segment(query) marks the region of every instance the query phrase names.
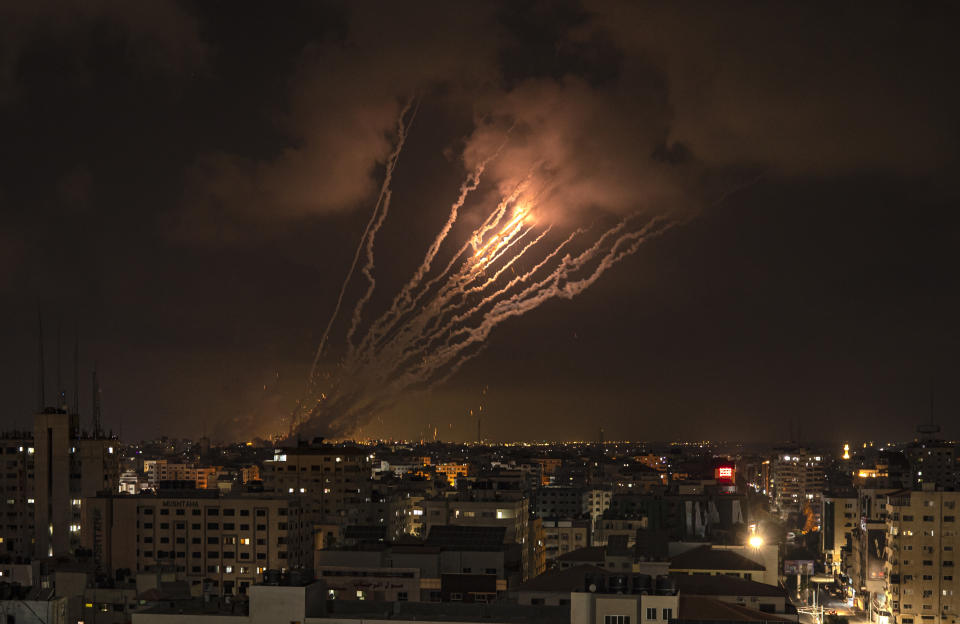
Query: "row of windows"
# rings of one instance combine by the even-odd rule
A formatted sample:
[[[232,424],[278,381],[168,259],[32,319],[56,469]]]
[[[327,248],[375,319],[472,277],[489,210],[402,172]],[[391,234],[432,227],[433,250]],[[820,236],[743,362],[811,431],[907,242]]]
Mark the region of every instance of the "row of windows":
[[[207,530],[221,530],[221,526],[219,523],[211,522],[207,524]],[[236,530],[236,525],[233,523],[223,523],[222,530],[229,531]],[[277,524],[277,530],[284,531],[289,529],[288,523],[281,522]],[[256,524],[256,531],[267,531],[267,525],[263,524]],[[143,522],[143,529],[154,529],[154,523],[147,522]],[[169,530],[170,526],[169,523],[159,523],[159,530]],[[199,523],[193,523],[190,530],[201,530],[203,526]],[[240,531],[246,531],[250,529],[250,524],[240,524]],[[185,530],[185,523],[176,523],[175,528],[178,530]],[[300,527],[300,523],[294,523],[294,527]]]
[[[166,558],[186,558],[186,551],[172,551],[158,550],[156,551],[143,551],[141,555],[145,558],[155,558],[159,559]],[[209,559],[217,559],[221,558],[217,552],[210,550],[207,554]],[[267,560],[266,553],[256,553],[256,560]],[[281,559],[286,559],[288,555],[286,551],[279,551],[276,556]],[[202,558],[202,552],[191,552],[191,558]],[[231,559],[235,558],[233,553],[224,553],[223,559]],[[241,553],[240,559],[249,559],[249,553]]]
[[[223,545],[236,545],[239,540],[235,535],[222,538]],[[221,538],[214,537],[207,537],[207,545],[221,544]],[[254,541],[250,538],[239,538],[240,545],[249,546]],[[256,538],[256,545],[261,546],[266,544],[266,538]],[[141,540],[145,543],[153,543],[154,539],[152,536],[146,536]],[[159,543],[170,543],[170,538],[165,536],[159,538]],[[192,537],[191,544],[201,544],[202,540],[198,537]],[[186,544],[185,537],[177,537],[175,543],[180,544]],[[277,537],[277,543],[282,544],[286,543],[286,537]]]
[[[657,609],[653,607],[648,607],[646,610],[646,620],[657,620]],[[665,621],[672,619],[672,608],[662,608],[662,619]],[[629,616],[620,616],[623,617],[627,617],[627,624],[629,624]]]
[[[922,515],[922,521],[927,522],[931,522],[935,521],[935,516],[931,515]],[[904,514],[901,521],[908,522],[914,521],[915,517],[909,514]],[[955,522],[955,516],[953,515],[943,515],[943,522]],[[893,513],[891,518],[895,521],[900,519],[898,513]]]
[[[224,508],[222,516],[232,516],[239,515],[240,517],[250,516],[250,509],[240,509],[237,515],[237,510],[231,508]],[[216,507],[206,507],[206,514],[209,516],[219,516],[221,509]],[[145,515],[154,515],[155,507],[143,507],[140,511]],[[256,509],[256,516],[262,517],[267,515],[267,510],[263,509]],[[166,508],[159,508],[159,515],[170,515],[170,509]],[[279,515],[288,515],[288,508],[281,507],[277,510]],[[196,516],[201,515],[201,509],[191,509],[191,515]],[[185,509],[175,509],[175,514],[180,516],[185,515]]]

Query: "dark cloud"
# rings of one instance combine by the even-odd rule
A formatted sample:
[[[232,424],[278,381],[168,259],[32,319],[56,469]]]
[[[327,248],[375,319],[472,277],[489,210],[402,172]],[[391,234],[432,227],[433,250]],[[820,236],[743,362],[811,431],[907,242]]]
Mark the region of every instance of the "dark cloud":
[[[955,165],[960,91],[953,77],[960,69],[949,32],[953,7],[948,3],[909,4],[897,2],[862,4],[793,3],[671,4],[592,0],[586,3],[596,22],[609,31],[627,59],[650,59],[666,73],[673,116],[668,140],[688,145],[704,162],[715,165],[756,164],[773,173],[834,175],[843,171],[886,171],[910,176],[923,175]]]
[[[38,2],[5,2],[0,8],[0,102],[16,96],[24,86],[24,82],[43,79],[32,71],[31,62],[33,56],[60,52],[59,64],[71,66],[78,72],[83,71],[86,64],[96,61],[94,54],[100,38],[111,38],[122,44],[125,55],[136,62],[174,73],[193,71],[204,65],[207,49],[200,37],[198,23],[192,15],[180,9],[178,4],[159,0],[147,0],[133,4],[119,0],[42,0]]]
[[[207,231],[221,232],[233,222],[233,237],[242,238],[249,223],[262,233],[263,223],[335,213],[356,208],[379,184],[375,176],[390,151],[399,112],[412,97],[442,98],[463,103],[465,97],[486,87],[497,78],[494,71],[495,35],[492,6],[479,3],[460,5],[425,2],[408,6],[364,3],[350,3],[347,32],[308,44],[299,56],[289,83],[289,108],[276,120],[290,141],[278,154],[267,158],[246,158],[224,152],[202,154],[191,171],[176,235],[205,242]],[[434,24],[425,37],[424,24]]]

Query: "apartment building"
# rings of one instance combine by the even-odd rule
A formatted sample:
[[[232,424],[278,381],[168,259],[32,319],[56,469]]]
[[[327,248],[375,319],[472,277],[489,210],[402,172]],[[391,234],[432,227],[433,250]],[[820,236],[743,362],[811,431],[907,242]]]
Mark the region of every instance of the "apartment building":
[[[443,463],[432,466],[438,475],[442,475],[449,485],[455,487],[459,477],[467,477],[468,473],[468,465],[463,463]]]
[[[319,524],[364,524],[364,504],[370,501],[370,458],[365,450],[360,448],[321,444],[313,444],[281,449],[275,452],[273,460],[264,462],[262,474],[264,488],[280,494],[292,494],[300,496],[304,500],[311,522]]]
[[[533,505],[535,515],[542,518],[579,518],[585,514],[585,489],[578,487],[562,486],[537,487],[533,492]]]
[[[474,498],[469,491],[457,496],[423,501],[424,519],[424,528],[428,535],[434,526],[498,526],[506,528],[506,540],[512,543],[525,544],[528,531],[528,500],[518,495],[492,498]]]
[[[801,510],[808,504],[819,513],[826,478],[822,457],[802,448],[792,448],[779,453],[772,461],[770,487],[775,505],[782,510]]]
[[[858,510],[858,500],[855,492],[825,494],[822,500],[821,521],[821,547],[827,562],[835,573],[841,572],[844,550],[849,551],[852,547],[853,533],[859,523]]]
[[[591,529],[589,520],[567,519],[543,519],[542,522],[544,534],[545,558],[547,564],[553,562],[560,556],[578,549],[588,546]]]
[[[0,439],[0,516],[0,552],[8,556],[27,558],[32,555],[32,539],[35,534],[35,517],[34,466],[35,452],[32,435],[28,432],[11,432],[4,433]]]
[[[521,579],[522,553],[518,544],[504,543],[504,529],[500,527],[462,527],[442,526],[434,529],[425,541],[416,543],[394,544],[388,542],[368,544],[361,548],[315,550],[314,568],[316,575],[327,583],[331,598],[342,600],[376,600],[438,602],[487,602],[516,587]]]
[[[886,580],[885,591],[877,601],[878,612],[889,617],[891,624],[954,624],[960,617],[960,583],[957,574],[960,557],[960,537],[957,516],[960,505],[960,492],[935,490],[930,483],[926,489],[913,491],[904,490],[889,495],[887,507],[887,535],[884,567]]]
[[[595,526],[597,520],[610,508],[613,496],[612,490],[592,489],[584,492],[582,512],[590,517]]]
[[[83,500],[102,491],[118,491],[119,469],[116,440],[102,436],[91,436],[80,431],[77,417],[62,409],[48,408],[34,416],[34,432],[7,432],[0,440],[0,551],[23,558],[69,555],[80,545],[81,511]]]
[[[268,493],[241,493],[222,495],[216,491],[178,490],[159,494],[123,495],[103,495],[84,500],[82,545],[92,552],[93,562],[99,572],[112,575],[118,568],[136,571],[173,570],[178,580],[188,581],[197,596],[205,589],[220,594],[234,594],[257,581],[266,570],[286,570],[310,566],[312,562],[312,526],[305,520],[306,512],[299,498]]]
[[[905,448],[904,452],[910,464],[914,483],[918,486],[925,484],[932,484],[940,488],[955,488],[958,484],[958,476],[960,469],[958,450],[953,444],[927,437],[919,440]],[[940,432],[938,427],[935,432]]]

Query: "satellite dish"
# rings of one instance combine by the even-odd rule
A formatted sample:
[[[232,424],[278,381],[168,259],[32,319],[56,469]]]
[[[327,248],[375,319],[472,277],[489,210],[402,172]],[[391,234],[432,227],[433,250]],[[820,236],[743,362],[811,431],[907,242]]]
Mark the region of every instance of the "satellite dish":
[[[588,588],[589,592],[593,593],[597,591],[597,585],[592,583],[588,586]]]

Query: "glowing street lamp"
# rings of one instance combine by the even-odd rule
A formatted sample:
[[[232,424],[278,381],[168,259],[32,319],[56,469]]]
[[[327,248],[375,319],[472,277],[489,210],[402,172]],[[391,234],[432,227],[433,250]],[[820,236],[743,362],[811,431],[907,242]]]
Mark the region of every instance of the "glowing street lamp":
[[[765,543],[763,539],[760,535],[754,534],[749,537],[748,542],[749,546],[753,548],[758,549]]]

